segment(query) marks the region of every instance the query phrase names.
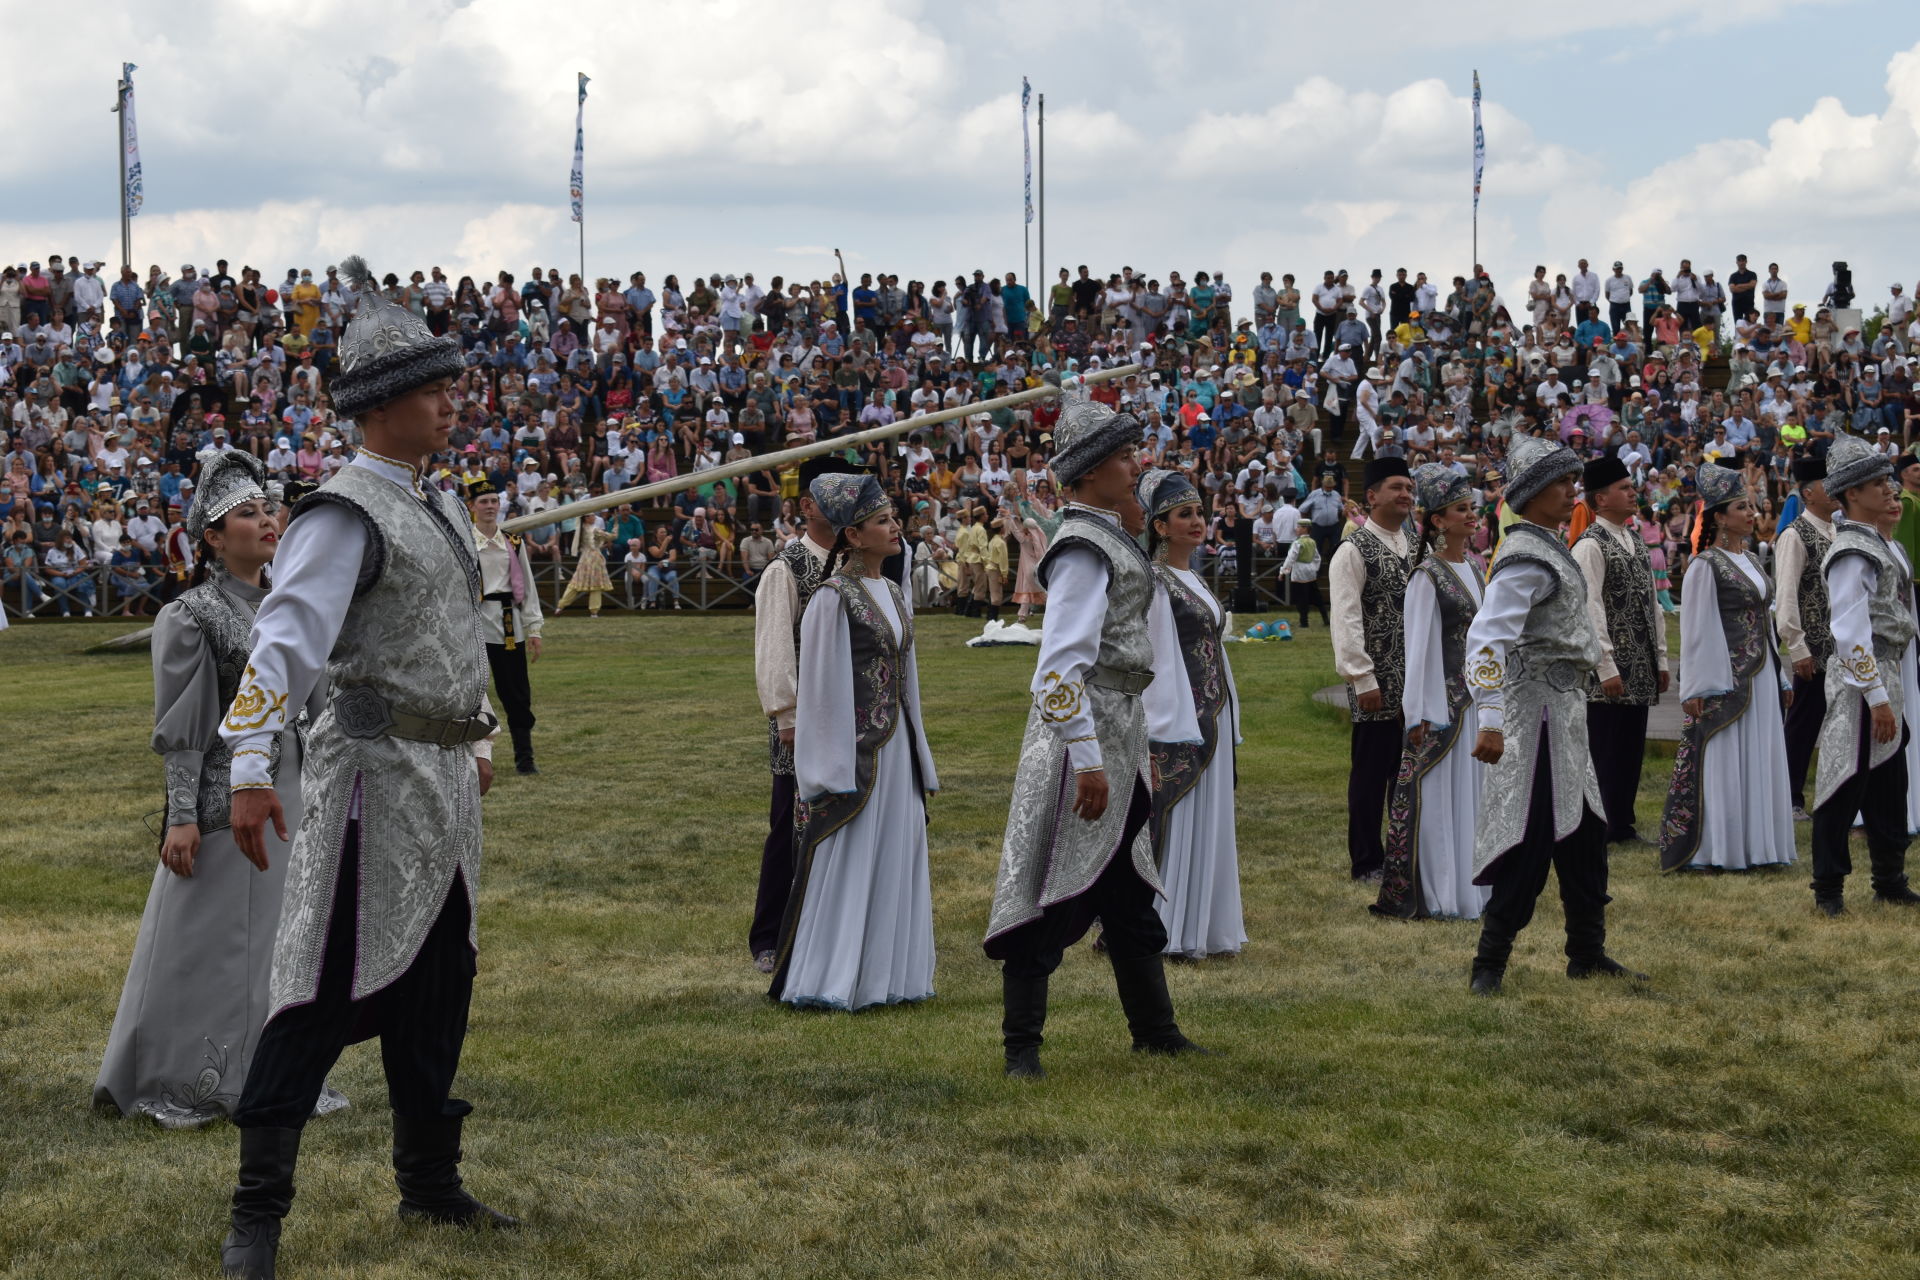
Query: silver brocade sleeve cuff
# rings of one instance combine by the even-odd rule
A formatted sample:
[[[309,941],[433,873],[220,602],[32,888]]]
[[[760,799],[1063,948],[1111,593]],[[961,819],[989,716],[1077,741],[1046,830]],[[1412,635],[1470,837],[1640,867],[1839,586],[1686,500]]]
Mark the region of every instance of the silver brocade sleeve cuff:
[[[165,753],[166,823],[168,827],[198,823],[198,795],[204,755],[202,751],[176,750]]]

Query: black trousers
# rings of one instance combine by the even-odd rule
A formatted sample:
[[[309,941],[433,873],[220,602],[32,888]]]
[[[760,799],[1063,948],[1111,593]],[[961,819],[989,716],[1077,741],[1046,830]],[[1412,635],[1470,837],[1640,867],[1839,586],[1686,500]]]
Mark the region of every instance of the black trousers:
[[[1905,862],[1909,842],[1906,810],[1908,778],[1904,747],[1877,768],[1868,769],[1871,749],[1871,717],[1863,714],[1855,773],[1813,814],[1811,839],[1812,887],[1817,898],[1838,897],[1852,868],[1849,840],[1855,814],[1863,818],[1870,860],[1872,885],[1877,892],[1895,891],[1906,885]]]
[[[1785,716],[1785,733],[1789,775],[1793,804],[1798,809],[1805,809],[1805,784],[1827,707],[1824,671],[1817,670],[1811,678],[1794,677],[1792,703]]]
[[[1605,837],[1608,843],[1636,839],[1635,806],[1643,765],[1649,713],[1649,707],[1589,701],[1587,708],[1587,726],[1589,747],[1605,810]]]
[[[513,744],[516,761],[532,758],[531,732],[536,722],[531,706],[531,690],[526,646],[523,639],[517,639],[515,649],[509,650],[503,645],[486,645],[488,659],[501,707]]]
[[[1560,841],[1554,838],[1553,789],[1550,758],[1543,735],[1536,760],[1527,825],[1522,841],[1502,856],[1492,869],[1491,898],[1482,917],[1482,931],[1473,970],[1504,970],[1516,937],[1529,924],[1550,870],[1556,875],[1565,917],[1567,957],[1572,960],[1594,960],[1604,956],[1608,869],[1603,821],[1588,809],[1575,831]]]
[[[470,918],[466,888],[457,875],[439,916],[410,967],[397,981],[360,1001],[351,999],[358,911],[359,823],[349,823],[329,921],[320,980],[314,1002],[286,1009],[266,1024],[232,1120],[239,1127],[303,1128],[331,1070],[346,1045],[379,1036],[391,1110],[410,1117],[464,1116],[471,1105],[449,1097],[466,1033],[476,959],[468,940]]]
[[[787,909],[795,876],[794,815],[797,785],[794,774],[772,774],[772,790],[768,822],[768,833],[764,843],[755,906],[749,933],[749,950],[755,956],[778,949],[779,934]]]
[[[1353,722],[1350,755],[1348,842],[1352,876],[1357,879],[1384,869],[1385,854],[1382,831],[1387,801],[1398,772],[1405,735],[1404,717],[1397,715],[1390,720]]]
[[[1337,318],[1316,313],[1313,320],[1313,329],[1319,359],[1323,361],[1331,354],[1338,323]]]
[[[1155,906],[1155,894],[1132,867],[1131,850],[1135,838],[1151,817],[1151,800],[1144,785],[1135,782],[1126,823],[1117,851],[1087,892],[1047,909],[1041,918],[1016,929],[992,945],[989,953],[1004,959],[1005,976],[1021,980],[1044,979],[1060,965],[1065,949],[1080,940],[1097,916],[1109,957],[1119,961],[1161,953],[1167,945],[1167,934]],[[1069,815],[1064,821],[1079,821]]]

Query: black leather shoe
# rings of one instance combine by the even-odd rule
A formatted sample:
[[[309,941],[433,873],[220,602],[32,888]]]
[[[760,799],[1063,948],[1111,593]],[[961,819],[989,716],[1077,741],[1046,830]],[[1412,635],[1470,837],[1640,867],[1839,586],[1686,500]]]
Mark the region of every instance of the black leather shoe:
[[[1830,918],[1837,918],[1847,914],[1844,898],[1838,895],[1830,897],[1817,897],[1815,901],[1816,909]]]
[[[458,1171],[462,1117],[412,1117],[394,1115],[393,1165],[401,1199],[397,1212],[401,1219],[472,1228],[486,1225],[499,1229],[518,1228],[519,1221],[482,1203],[466,1192]]]
[[[298,1129],[260,1127],[240,1129],[240,1169],[232,1199],[231,1228],[221,1247],[222,1275],[250,1280],[274,1280],[281,1225],[293,1199],[293,1177],[302,1131]]]
[[[1473,995],[1492,996],[1501,993],[1504,969],[1477,969],[1471,974],[1470,991]]]
[[[1875,901],[1892,905],[1907,906],[1920,905],[1920,896],[1908,885],[1903,883],[1896,888],[1887,890],[1876,889],[1874,893]]]
[[[1203,1047],[1181,1035],[1177,1035],[1175,1039],[1156,1043],[1135,1043],[1132,1047],[1134,1052],[1165,1056],[1218,1056],[1216,1052]]]
[[[1585,979],[1597,976],[1628,979],[1636,981],[1648,981],[1648,975],[1630,970],[1610,957],[1603,954],[1595,960],[1569,960],[1567,967],[1567,976],[1572,979]]]
[[[523,775],[534,775],[540,773],[532,757],[529,756],[516,760],[516,771]]]
[[[1008,1053],[1005,1067],[1005,1075],[1010,1078],[1029,1079],[1046,1079],[1046,1073],[1041,1063],[1038,1046],[1030,1046]]]

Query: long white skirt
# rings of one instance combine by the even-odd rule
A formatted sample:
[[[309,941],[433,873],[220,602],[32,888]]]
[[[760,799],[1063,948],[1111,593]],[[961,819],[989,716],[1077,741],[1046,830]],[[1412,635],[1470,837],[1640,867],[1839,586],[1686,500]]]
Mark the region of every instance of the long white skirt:
[[[1167,818],[1162,875],[1167,894],[1156,905],[1169,937],[1166,954],[1197,958],[1216,954],[1237,953],[1246,943],[1237,865],[1233,753],[1230,717],[1221,716],[1219,728],[1223,736],[1212,761]]]
[[[1446,757],[1426,774],[1419,786],[1418,873],[1425,910],[1435,918],[1478,919],[1490,897],[1491,888],[1473,885],[1474,851],[1485,765],[1472,758],[1472,723],[1467,724]]]
[[[1689,866],[1740,870],[1758,866],[1790,864],[1796,860],[1793,817],[1779,691],[1773,666],[1768,662],[1750,681],[1748,709],[1740,719],[1707,743],[1701,773],[1701,842]]]
[[[790,1004],[857,1010],[874,1005],[922,1000],[932,996],[935,955],[924,801],[916,786],[910,736],[903,726],[878,753],[872,793],[864,810],[817,847],[780,998]]]

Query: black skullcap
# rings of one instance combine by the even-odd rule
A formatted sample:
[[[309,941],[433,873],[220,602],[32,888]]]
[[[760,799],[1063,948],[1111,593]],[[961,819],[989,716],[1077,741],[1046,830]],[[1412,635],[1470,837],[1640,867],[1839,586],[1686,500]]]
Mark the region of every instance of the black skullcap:
[[[1629,476],[1628,468],[1616,456],[1606,455],[1588,462],[1583,470],[1583,486],[1586,493],[1590,495]]]
[[[1411,472],[1404,458],[1394,457],[1376,457],[1369,460],[1364,470],[1363,485],[1364,489],[1372,489],[1390,478],[1399,477],[1411,478]]]

